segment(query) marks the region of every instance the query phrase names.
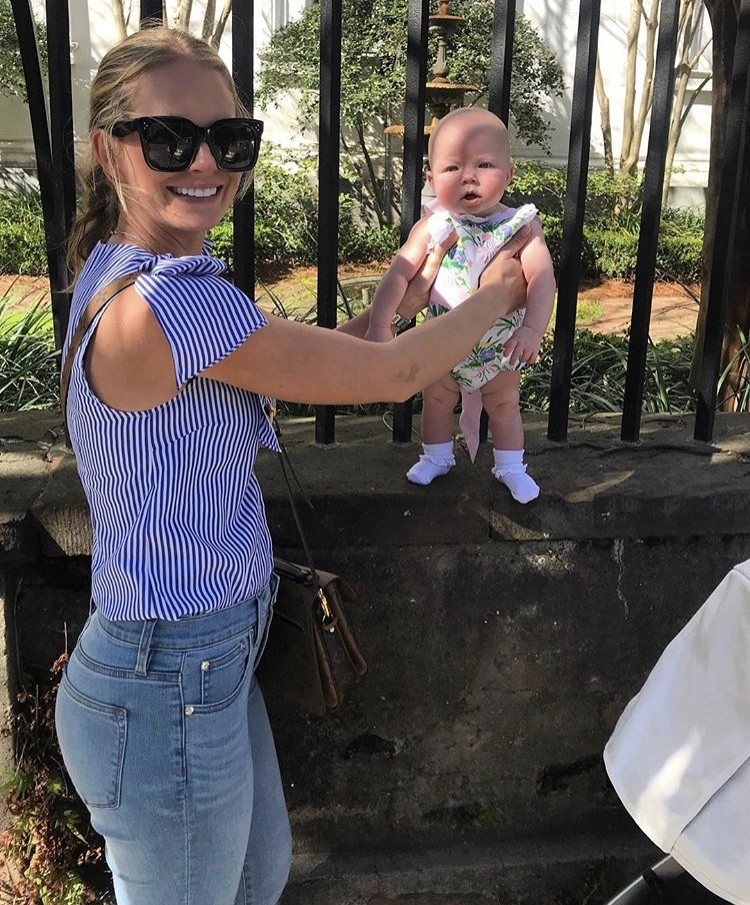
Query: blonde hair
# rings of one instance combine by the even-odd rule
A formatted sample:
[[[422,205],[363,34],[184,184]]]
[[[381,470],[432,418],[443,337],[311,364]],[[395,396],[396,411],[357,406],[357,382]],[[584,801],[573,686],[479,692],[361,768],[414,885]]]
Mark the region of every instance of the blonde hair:
[[[68,242],[68,261],[74,279],[97,241],[107,238],[115,228],[126,203],[122,186],[114,176],[108,174],[93,154],[91,137],[95,129],[103,130],[105,137],[103,152],[111,163],[115,157],[113,143],[108,134],[117,121],[131,117],[134,84],[139,77],[151,71],[185,59],[191,60],[224,77],[234,99],[237,116],[248,117],[249,113],[240,99],[230,73],[214,47],[182,30],[153,26],[133,33],[107,52],[101,61],[90,89],[89,143],[78,164],[78,174],[83,193],[82,201]],[[243,176],[238,193],[246,191],[252,180],[252,172]],[[114,166],[109,166],[110,174],[115,172]]]

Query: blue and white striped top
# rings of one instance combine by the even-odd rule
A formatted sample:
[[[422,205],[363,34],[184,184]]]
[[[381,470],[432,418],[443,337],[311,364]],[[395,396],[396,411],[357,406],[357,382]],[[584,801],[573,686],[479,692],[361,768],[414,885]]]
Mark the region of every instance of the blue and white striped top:
[[[207,254],[186,257],[158,256],[131,245],[96,244],[76,283],[65,350],[86,304],[97,291],[115,278],[137,270],[148,271],[137,278],[135,288],[151,307],[172,349],[178,392],[171,400],[150,410],[132,413],[116,410],[101,402],[89,387],[82,365],[87,346],[101,314],[93,321],[74,359],[67,400],[68,427],[93,522],[92,599],[104,616],[113,619],[178,618],[228,607],[259,592],[269,580],[272,567],[271,541],[254,464],[260,443],[278,451],[277,441],[264,410],[264,397],[196,375],[233,351],[267,322],[253,301],[221,276],[225,264]]]

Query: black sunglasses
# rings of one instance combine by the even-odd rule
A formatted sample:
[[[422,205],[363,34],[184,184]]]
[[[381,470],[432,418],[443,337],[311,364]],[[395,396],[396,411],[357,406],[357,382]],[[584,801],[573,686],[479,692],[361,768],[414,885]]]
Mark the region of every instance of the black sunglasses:
[[[252,170],[257,161],[263,128],[263,121],[244,118],[228,118],[218,120],[208,127],[200,127],[184,117],[165,116],[161,117],[142,117],[115,123],[111,130],[111,135],[121,138],[137,131],[147,166],[155,170],[169,172],[186,170],[195,160],[201,143],[205,141],[220,170],[235,172]]]

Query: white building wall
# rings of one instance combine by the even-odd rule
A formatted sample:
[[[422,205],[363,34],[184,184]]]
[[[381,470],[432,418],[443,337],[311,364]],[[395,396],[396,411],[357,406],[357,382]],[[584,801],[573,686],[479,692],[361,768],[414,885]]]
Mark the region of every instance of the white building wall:
[[[567,159],[579,9],[575,0],[519,0],[517,10],[527,16],[556,54],[565,72],[566,92],[554,101],[549,112],[552,125],[550,163],[564,165]],[[110,0],[69,0],[71,23],[71,60],[74,89],[74,128],[77,136],[85,136],[88,85],[101,57],[116,39]],[[710,81],[692,108],[681,137],[672,182],[672,201],[684,204],[702,204],[707,180],[711,110]],[[629,5],[621,0],[602,0],[600,48],[605,84],[610,101],[615,155],[619,153],[624,98],[625,42]],[[0,166],[33,165],[33,150],[27,109],[19,100],[0,98]],[[303,133],[297,124],[295,103],[291,97],[278,107],[274,106],[258,112],[265,121],[265,140],[287,148],[314,144],[316,123]],[[254,23],[256,48],[265,45],[273,31],[299,15],[307,0],[258,0]],[[604,158],[598,106],[595,99],[592,121],[591,166],[599,166]],[[515,158],[545,158],[543,152],[514,141]],[[205,2],[195,0],[190,31],[197,32],[201,26]],[[228,65],[231,61],[231,18],[225,31],[220,51]],[[177,4],[175,0],[168,5],[168,16],[174,17]],[[42,16],[43,0],[35,0]],[[644,155],[648,136],[646,131],[643,143]]]
[[[552,125],[550,163],[563,165],[567,160],[578,25],[579,4],[570,0],[519,0],[517,10],[529,19],[556,54],[565,74],[566,90],[563,97],[556,100],[549,113]],[[670,202],[683,205],[704,205],[708,173],[709,145],[711,119],[711,84],[710,79],[693,105],[681,133],[671,183]],[[606,92],[610,102],[610,113],[615,159],[620,155],[625,95],[624,76],[626,65],[626,36],[631,4],[620,0],[602,0],[599,50]],[[601,166],[603,162],[603,143],[599,105],[595,96],[593,106],[590,157],[590,166]],[[696,87],[711,70],[710,47],[701,60],[703,69],[692,78],[690,87]],[[517,157],[540,157],[538,150],[525,148],[516,141],[514,150]],[[648,147],[648,128],[645,129],[642,145],[642,163]],[[704,36],[710,38],[710,24],[706,13],[704,20]],[[642,52],[636,85],[639,84],[645,63]]]

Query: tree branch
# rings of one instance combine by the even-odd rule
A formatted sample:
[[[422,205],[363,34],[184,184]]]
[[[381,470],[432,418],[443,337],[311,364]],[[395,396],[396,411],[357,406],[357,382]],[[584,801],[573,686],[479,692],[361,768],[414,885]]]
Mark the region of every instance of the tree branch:
[[[233,0],[225,0],[219,19],[216,24],[211,40],[211,45],[218,49],[224,32],[225,27],[231,13]]]

